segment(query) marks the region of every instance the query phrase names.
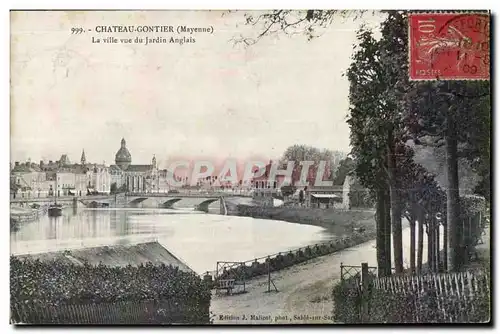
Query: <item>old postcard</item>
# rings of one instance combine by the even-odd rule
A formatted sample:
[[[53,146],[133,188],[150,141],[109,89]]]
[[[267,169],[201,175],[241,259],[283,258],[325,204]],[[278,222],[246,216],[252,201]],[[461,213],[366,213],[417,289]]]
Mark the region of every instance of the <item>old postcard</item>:
[[[10,189],[10,324],[266,324],[489,323],[491,316],[490,218],[491,172],[490,11],[264,10],[35,11],[11,10],[10,15],[11,124]]]

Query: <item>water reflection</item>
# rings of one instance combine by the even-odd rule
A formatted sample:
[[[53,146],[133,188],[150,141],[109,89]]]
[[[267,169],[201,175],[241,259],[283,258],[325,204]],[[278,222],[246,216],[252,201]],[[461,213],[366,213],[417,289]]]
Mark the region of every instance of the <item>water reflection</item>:
[[[64,210],[62,216],[56,217],[45,216],[34,222],[24,223],[18,231],[11,233],[11,253],[16,254],[35,253],[58,250],[121,244],[131,244],[156,240],[198,272],[214,269],[215,261],[242,261],[314,243],[332,237],[316,226],[294,224],[278,221],[256,219],[245,217],[224,216],[188,211],[161,209],[78,209],[69,208]]]

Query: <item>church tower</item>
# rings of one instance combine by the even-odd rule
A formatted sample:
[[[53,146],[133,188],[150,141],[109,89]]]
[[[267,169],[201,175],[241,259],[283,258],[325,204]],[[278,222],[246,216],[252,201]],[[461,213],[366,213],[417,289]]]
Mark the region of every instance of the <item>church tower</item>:
[[[86,158],[85,153],[83,148],[81,158],[81,165],[83,165],[83,167],[86,163]]]
[[[153,155],[152,162],[152,168],[155,169],[157,168],[157,164],[155,155]]]

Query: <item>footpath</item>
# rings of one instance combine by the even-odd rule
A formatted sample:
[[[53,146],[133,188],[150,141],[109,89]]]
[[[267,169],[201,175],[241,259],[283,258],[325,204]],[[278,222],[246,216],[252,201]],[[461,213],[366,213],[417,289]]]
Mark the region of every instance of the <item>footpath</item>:
[[[211,310],[215,324],[286,324],[309,323],[332,323],[333,304],[331,296],[334,283],[340,279],[340,265],[359,265],[363,262],[367,262],[371,266],[376,266],[376,241],[372,240],[354,247],[314,259],[309,261],[271,274],[272,279],[279,292],[267,292],[267,276],[258,277],[247,282],[246,293],[227,296],[223,291],[221,295],[212,295]],[[404,228],[403,233],[404,247],[405,262],[409,263],[409,228]]]

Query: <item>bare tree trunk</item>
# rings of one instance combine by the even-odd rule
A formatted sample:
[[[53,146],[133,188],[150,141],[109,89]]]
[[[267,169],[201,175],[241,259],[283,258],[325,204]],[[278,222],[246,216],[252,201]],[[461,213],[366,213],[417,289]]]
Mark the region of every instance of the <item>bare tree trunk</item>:
[[[378,275],[382,277],[386,275],[386,267],[387,265],[386,260],[387,254],[386,256],[385,233],[385,206],[384,202],[385,198],[385,191],[383,187],[380,187],[377,192],[376,207],[376,245],[377,253]]]
[[[402,209],[400,203],[399,193],[396,176],[396,159],[394,143],[393,133],[391,129],[388,133],[387,157],[388,173],[390,196],[392,231],[393,240],[395,269],[396,273],[402,273],[403,271],[402,227]]]
[[[432,229],[431,221],[428,220],[426,225],[427,227],[426,231],[427,235],[427,264],[429,272],[433,272],[433,238],[434,240]]]
[[[447,271],[448,265],[447,266],[448,257],[447,252],[448,254],[448,229],[445,215],[443,215],[443,261],[443,267],[444,271]]]
[[[424,226],[424,213],[422,209],[420,209],[419,208],[417,217],[418,225],[418,241],[417,262],[417,273],[421,273],[422,271],[423,257],[423,248]]]
[[[392,213],[393,231],[393,245],[394,251],[395,273],[402,273],[404,269],[403,262],[403,252],[402,229],[402,220],[401,213],[402,215],[401,205],[393,203]]]
[[[446,190],[447,200],[447,215],[448,241],[448,271],[455,272],[460,271],[463,262],[462,238],[462,232],[460,215],[458,167],[457,148],[457,142],[455,125],[455,121],[451,114],[450,110],[447,111],[447,130],[445,138],[446,154],[446,162],[447,186]]]
[[[385,240],[386,264],[385,268],[386,270],[385,276],[390,276],[392,273],[392,258],[391,235],[391,221],[390,198],[390,193],[386,186],[386,188],[384,191],[384,221],[385,227],[384,231],[385,235]]]
[[[416,221],[415,212],[412,207],[409,218],[410,230],[410,269],[412,274],[415,274],[416,264],[415,266],[416,245]]]
[[[435,256],[436,268],[436,272],[439,272],[440,270],[440,234],[439,223],[436,219],[435,222]]]

